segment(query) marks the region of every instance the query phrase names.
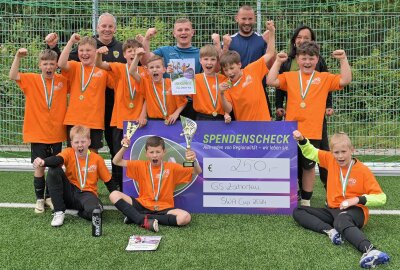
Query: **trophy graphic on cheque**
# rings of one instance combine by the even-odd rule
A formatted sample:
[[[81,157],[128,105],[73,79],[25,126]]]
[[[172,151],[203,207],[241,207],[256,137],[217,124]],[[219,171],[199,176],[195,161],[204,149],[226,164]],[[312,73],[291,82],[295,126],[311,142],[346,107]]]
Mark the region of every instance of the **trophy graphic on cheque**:
[[[126,136],[128,139],[132,139],[131,138],[134,134],[138,128],[139,126],[139,124],[135,124],[134,122],[128,121],[127,124],[126,132]],[[128,147],[130,146],[124,143],[123,146],[124,147]]]
[[[197,126],[196,122],[189,118],[188,118],[181,116],[180,117],[183,129],[183,133],[180,134],[180,135],[185,137],[186,143],[186,148],[189,149],[191,148],[191,143],[197,128]],[[183,166],[186,167],[194,167],[194,161],[187,160],[183,162]]]

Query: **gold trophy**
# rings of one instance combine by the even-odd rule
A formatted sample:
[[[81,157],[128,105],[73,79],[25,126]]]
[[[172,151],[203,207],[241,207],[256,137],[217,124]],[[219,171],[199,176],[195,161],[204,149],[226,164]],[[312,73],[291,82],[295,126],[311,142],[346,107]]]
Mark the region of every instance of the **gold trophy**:
[[[139,124],[135,124],[134,122],[128,121],[127,124],[126,132],[126,136],[128,139],[132,139],[131,138],[134,134],[138,128],[139,126]],[[130,146],[124,143],[122,146],[127,148],[128,147]]]
[[[191,148],[190,143],[191,145],[192,140],[197,129],[197,125],[196,122],[189,118],[188,118],[181,116],[180,117],[183,129],[183,133],[180,134],[180,135],[185,137],[186,143],[186,148],[189,149]],[[186,167],[194,167],[194,161],[186,160],[183,162],[183,166]]]

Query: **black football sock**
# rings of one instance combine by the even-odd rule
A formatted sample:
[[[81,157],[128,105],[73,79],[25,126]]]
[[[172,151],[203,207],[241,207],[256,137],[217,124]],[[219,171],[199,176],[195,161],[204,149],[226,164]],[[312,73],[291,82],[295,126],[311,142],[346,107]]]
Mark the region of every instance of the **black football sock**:
[[[34,177],[34,184],[36,199],[44,199],[45,185],[45,180],[44,176],[40,177]]]
[[[120,199],[115,203],[115,207],[123,213],[128,219],[136,224],[141,225],[143,224],[143,222],[145,215],[141,214],[131,205],[122,199]]]

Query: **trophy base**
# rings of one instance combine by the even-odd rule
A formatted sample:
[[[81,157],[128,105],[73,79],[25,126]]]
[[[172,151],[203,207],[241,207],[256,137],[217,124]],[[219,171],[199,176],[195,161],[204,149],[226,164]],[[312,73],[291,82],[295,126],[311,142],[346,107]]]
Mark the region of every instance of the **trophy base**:
[[[182,167],[194,167],[194,161],[184,161],[182,165],[184,166]]]

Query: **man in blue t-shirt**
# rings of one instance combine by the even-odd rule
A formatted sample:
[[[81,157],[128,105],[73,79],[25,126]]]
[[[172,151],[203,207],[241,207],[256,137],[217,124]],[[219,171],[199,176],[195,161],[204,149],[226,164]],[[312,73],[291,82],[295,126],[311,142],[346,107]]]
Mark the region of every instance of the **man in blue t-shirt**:
[[[243,68],[262,57],[265,53],[267,48],[268,35],[267,31],[262,34],[254,31],[254,26],[256,22],[254,9],[250,5],[245,5],[240,7],[236,16],[235,15],[235,20],[238,24],[239,30],[238,32],[232,35],[227,34],[223,36],[223,52],[230,50],[233,50],[238,52],[241,58],[241,68]],[[267,64],[268,68],[271,68],[275,58],[274,58]],[[268,103],[268,107],[271,108],[267,93],[266,98]],[[266,82],[267,81],[263,80],[263,85],[265,89],[266,86]]]
[[[170,59],[187,59],[192,58],[195,62],[195,73],[199,73],[202,71],[199,56],[199,48],[192,46],[192,38],[195,32],[193,28],[190,20],[186,18],[181,18],[176,20],[173,31],[174,38],[176,39],[176,46],[163,46],[156,49],[152,52],[150,50],[150,42],[152,38],[156,33],[156,28],[151,28],[146,32],[146,36],[143,40],[143,46],[146,52],[146,53],[141,59],[142,64],[146,64],[148,59],[149,59],[154,55],[158,55],[164,58],[164,63],[166,67],[170,63]],[[195,111],[193,109],[192,104],[192,100],[188,97],[188,103],[184,110],[181,114],[192,119],[196,119]],[[166,72],[163,77],[167,77],[169,76]]]

